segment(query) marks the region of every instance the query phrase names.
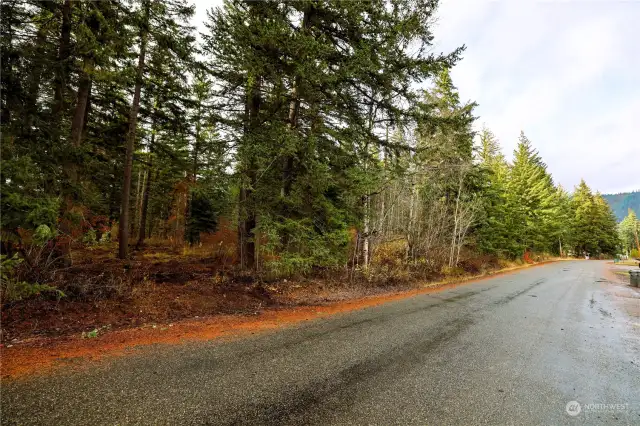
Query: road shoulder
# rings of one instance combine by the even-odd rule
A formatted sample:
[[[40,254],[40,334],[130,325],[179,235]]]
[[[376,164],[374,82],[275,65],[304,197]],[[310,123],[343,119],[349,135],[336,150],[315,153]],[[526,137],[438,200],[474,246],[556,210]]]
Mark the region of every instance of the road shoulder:
[[[505,269],[484,275],[465,278],[450,282],[428,283],[412,290],[398,291],[378,295],[317,305],[267,309],[244,315],[219,315],[180,321],[169,324],[148,324],[140,327],[117,330],[99,330],[96,336],[76,335],[48,338],[34,338],[0,347],[0,356],[2,360],[2,378],[11,380],[27,378],[34,375],[45,375],[55,370],[64,369],[79,369],[90,368],[92,363],[106,358],[126,355],[151,345],[174,345],[188,342],[207,341],[217,339],[230,339],[272,330],[323,317],[370,307],[423,294],[434,293],[508,274],[515,273],[523,269],[545,265],[554,261],[546,261],[533,264]]]

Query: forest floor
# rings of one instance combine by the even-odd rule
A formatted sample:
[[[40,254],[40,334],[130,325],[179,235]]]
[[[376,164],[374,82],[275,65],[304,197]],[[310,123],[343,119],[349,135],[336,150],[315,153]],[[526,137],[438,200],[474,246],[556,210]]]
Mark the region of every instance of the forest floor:
[[[186,318],[197,319],[214,315],[255,315],[269,308],[284,309],[294,306],[316,305],[414,289],[415,283],[407,282],[384,285],[359,283],[349,284],[337,277],[260,280],[255,277],[239,274],[230,266],[221,265],[219,257],[206,256],[197,251],[172,250],[166,247],[148,247],[142,252],[136,252],[130,261],[122,261],[115,258],[115,247],[108,246],[73,251],[73,266],[56,271],[53,284],[67,295],[59,299],[43,296],[17,302],[3,306],[1,343],[9,345],[36,339],[85,334],[97,330],[100,335],[114,330],[172,323]]]
[[[137,346],[158,343],[177,343],[184,340],[207,340],[217,337],[262,330],[332,314],[371,306],[420,293],[439,291],[468,282],[534,265],[510,265],[506,268],[450,276],[436,276],[430,281],[409,281],[398,284],[347,283],[336,278],[258,281],[251,278],[221,272],[219,261],[198,253],[167,253],[166,248],[150,248],[136,254],[130,262],[124,263],[114,258],[111,248],[104,247],[74,254],[74,266],[62,272],[59,279],[64,281],[66,293],[76,292],[59,300],[38,298],[20,302],[2,309],[2,373],[4,377],[46,370],[51,366],[68,364],[82,358],[95,358],[127,351]],[[124,283],[136,281],[134,287]],[[77,287],[81,280],[85,287]]]

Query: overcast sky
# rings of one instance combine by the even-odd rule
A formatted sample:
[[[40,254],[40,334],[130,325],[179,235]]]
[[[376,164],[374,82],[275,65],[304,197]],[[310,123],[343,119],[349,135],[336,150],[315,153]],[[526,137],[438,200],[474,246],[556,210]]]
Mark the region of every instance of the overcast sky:
[[[522,129],[547,163],[556,181],[571,191],[583,177],[592,189],[607,193],[640,189],[640,0],[529,1],[525,0],[442,0],[436,28],[436,50],[446,52],[462,44],[468,46],[463,59],[453,70],[452,76],[462,98],[477,101],[478,129],[484,124],[497,135],[509,159]],[[196,22],[201,30],[206,8],[220,4],[220,0],[196,0]]]

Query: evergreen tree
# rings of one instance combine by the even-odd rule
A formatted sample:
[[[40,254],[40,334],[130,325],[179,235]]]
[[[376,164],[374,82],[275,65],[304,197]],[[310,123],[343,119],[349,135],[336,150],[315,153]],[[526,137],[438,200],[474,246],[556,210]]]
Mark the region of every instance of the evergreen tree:
[[[411,90],[411,84],[431,77],[457,60],[460,50],[446,56],[429,56],[422,49],[417,57],[409,54],[408,45],[415,42],[423,49],[432,44],[428,18],[435,12],[431,2],[395,2],[390,5],[377,2],[292,2],[288,3],[231,1],[211,13],[207,50],[214,58],[211,65],[213,76],[221,82],[222,120],[239,144],[237,153],[240,188],[239,211],[240,259],[244,266],[255,266],[255,231],[261,218],[260,228],[271,234],[270,241],[285,252],[298,252],[301,245],[291,242],[291,235],[307,235],[307,244],[318,235],[320,241],[342,241],[338,246],[346,244],[346,222],[326,219],[331,215],[342,210],[341,217],[349,214],[343,201],[353,196],[367,198],[368,194],[354,194],[352,188],[331,184],[332,180],[350,184],[345,172],[371,163],[373,148],[386,145],[388,141],[376,132],[380,124],[410,120],[419,115],[417,94]]]
[[[619,237],[617,230],[617,221],[613,211],[609,205],[599,193],[594,196],[594,200],[596,209],[596,216],[595,218],[598,231],[598,254],[614,255],[616,254],[620,244]]]
[[[149,0],[141,0],[140,6],[136,13],[135,22],[139,35],[138,55],[135,76],[135,81],[129,116],[125,150],[124,172],[119,223],[119,258],[127,258],[130,230],[130,205],[131,185],[133,170],[133,157],[136,146],[136,135],[138,131],[138,123],[141,93],[148,70],[153,69],[146,66],[147,56],[147,51],[155,50],[157,60],[168,60],[176,64],[189,60],[195,38],[191,33],[193,29],[188,23],[189,19],[193,16],[195,8],[182,0],[175,0],[164,2],[157,2]],[[165,98],[160,98],[164,102],[170,101]],[[170,92],[173,95],[177,94],[175,90]],[[155,69],[162,69],[161,65]]]
[[[385,241],[405,241],[404,258],[411,267],[434,271],[457,266],[464,248],[505,257],[520,257],[529,249],[537,252],[610,254],[617,250],[615,222],[604,200],[583,183],[571,195],[555,185],[543,161],[523,133],[511,164],[507,163],[494,136],[486,129],[480,134],[480,146],[474,151],[474,102],[463,102],[450,74],[463,49],[433,56],[432,24],[437,2],[430,0],[395,0],[387,2],[300,1],[294,2],[230,0],[210,13],[202,44],[195,39],[190,20],[195,9],[184,0],[107,0],[98,2],[11,0],[1,2],[1,107],[2,167],[0,171],[2,241],[22,242],[42,224],[53,229],[61,256],[65,257],[101,224],[119,223],[119,257],[129,258],[129,235],[137,237],[139,249],[150,236],[170,238],[174,244],[198,242],[201,233],[215,231],[222,216],[233,217],[237,225],[240,267],[247,269],[269,268],[285,273],[352,264],[368,268]],[[627,218],[621,227],[622,241],[630,249],[634,220]],[[358,234],[351,246],[353,228]]]
[[[624,250],[628,253],[632,250],[636,249],[639,254],[640,252],[640,242],[639,238],[640,230],[640,221],[633,210],[629,208],[628,213],[618,226],[621,243]]]
[[[518,146],[514,152],[514,160],[510,169],[507,187],[507,203],[511,213],[511,226],[513,246],[512,253],[522,253],[527,250],[549,250],[551,243],[548,234],[552,209],[554,193],[554,188],[552,180],[546,169],[546,165],[542,161],[538,153],[532,146],[527,137],[521,132]]]
[[[506,161],[501,151],[499,143],[491,131],[484,127],[480,135],[480,147],[478,155],[482,174],[482,181],[483,185],[480,190],[482,198],[482,212],[476,232],[479,248],[485,252],[500,255],[510,255],[510,250],[512,234],[509,227],[513,225],[508,207],[506,194],[509,169]]]
[[[553,224],[552,228],[553,232],[550,236],[550,241],[557,243],[557,247],[552,245],[552,252],[562,256],[566,256],[570,248],[574,246],[573,223],[573,213],[571,209],[571,195],[560,186],[558,186],[555,194],[553,216]]]
[[[599,194],[594,195],[583,179],[574,192],[572,199],[572,205],[574,213],[574,233],[575,252],[577,255],[588,254],[592,255],[607,254],[615,254],[618,244],[617,224],[614,214],[610,207]]]

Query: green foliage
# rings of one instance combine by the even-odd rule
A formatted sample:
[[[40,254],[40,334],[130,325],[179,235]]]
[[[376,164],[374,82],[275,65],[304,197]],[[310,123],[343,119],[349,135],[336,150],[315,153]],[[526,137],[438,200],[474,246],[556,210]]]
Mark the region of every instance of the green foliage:
[[[478,222],[476,233],[479,248],[482,252],[504,256],[513,256],[513,250],[511,246],[512,240],[511,228],[512,224],[507,199],[507,187],[509,167],[502,153],[498,142],[490,130],[484,128],[480,136],[480,144],[479,159],[481,174],[482,213]]]
[[[219,212],[211,199],[201,192],[193,191],[190,198],[189,216],[187,224],[187,240],[192,244],[199,241],[201,233],[214,232],[217,226],[217,220]]]
[[[362,200],[375,190],[376,183],[374,153],[383,150],[407,150],[409,146],[393,146],[380,132],[382,123],[400,124],[413,122],[418,118],[428,121],[432,114],[419,100],[419,92],[412,90],[413,84],[436,77],[458,59],[461,49],[439,56],[426,54],[431,43],[430,18],[435,11],[434,3],[420,0],[415,2],[393,2],[389,4],[374,2],[254,2],[230,1],[211,13],[205,48],[211,59],[209,65],[220,86],[216,93],[223,101],[220,120],[223,131],[238,141],[236,170],[240,188],[239,215],[241,228],[266,227],[265,221],[270,221],[269,230],[288,256],[311,251],[292,243],[300,233],[317,254],[301,255],[305,259],[321,259],[344,256],[344,248],[330,256],[317,241],[326,241],[333,250],[333,227],[328,213],[351,219],[351,225],[362,225],[366,209]],[[253,259],[254,247],[249,238],[240,243]],[[410,52],[407,45],[422,47]]]
[[[36,229],[34,233],[32,238],[34,243],[40,246],[44,245],[55,238],[56,234],[50,227],[44,224],[40,224]]]
[[[287,220],[270,220],[265,216],[258,227],[258,234],[264,238],[265,242],[262,252],[267,259],[265,263],[266,269],[276,275],[308,274],[314,266],[323,268],[340,266],[346,263],[346,249],[349,242],[349,235],[346,223],[334,218],[323,224],[318,222],[314,223],[311,219]]]
[[[476,232],[479,248],[485,252],[513,257],[522,256],[527,250],[565,255],[568,251],[580,256],[585,252],[593,255],[615,253],[619,243],[614,216],[610,208],[599,194],[594,195],[584,181],[570,195],[562,187],[556,187],[541,158],[522,132],[512,165],[507,165],[499,151],[497,143],[491,134],[486,130],[481,134],[479,159],[485,173],[482,194],[484,209],[483,218]]]
[[[99,337],[98,336],[99,329],[95,329],[94,330],[87,332],[82,332],[81,336],[83,339],[86,338],[90,339]]]
[[[23,261],[16,255],[10,258],[4,255],[0,255],[0,276],[1,280],[0,289],[0,299],[3,305],[7,303],[11,303],[37,296],[43,293],[49,293],[54,295],[59,299],[66,296],[62,291],[54,287],[44,284],[30,283],[20,280],[15,276],[17,269]]]
[[[618,226],[618,230],[623,250],[627,251],[634,249],[639,250],[638,244],[640,237],[640,221],[633,210],[629,209],[627,216],[622,220]]]
[[[85,244],[91,246],[91,245],[95,245],[97,242],[97,235],[95,230],[94,229],[90,229],[83,235],[82,242]]]
[[[581,187],[572,196],[556,186],[536,150],[522,133],[512,164],[508,164],[489,130],[482,131],[480,151],[474,160],[474,102],[464,102],[450,75],[464,48],[433,55],[433,24],[438,2],[430,0],[287,2],[230,0],[212,10],[200,43],[191,24],[195,7],[185,0],[148,1],[46,2],[30,0],[2,2],[1,79],[2,112],[1,227],[3,238],[19,238],[20,230],[33,231],[33,258],[51,266],[65,248],[48,243],[60,233],[88,245],[110,240],[110,232],[90,221],[100,215],[138,232],[140,244],[150,235],[197,243],[201,232],[214,232],[221,216],[234,216],[241,231],[241,253],[252,252],[242,267],[271,269],[279,274],[308,273],[315,268],[339,267],[349,262],[349,230],[356,228],[360,239],[374,245],[384,238],[406,239],[406,258],[438,270],[436,258],[448,258],[452,269],[463,246],[506,257],[520,257],[526,250],[611,252],[618,245],[610,215],[600,197]],[[123,154],[123,141],[135,140],[132,166]],[[130,199],[123,199],[124,174],[132,184]],[[129,203],[130,224],[121,218],[120,205]],[[628,225],[622,231],[624,244],[629,248]],[[143,66],[138,67],[143,45],[146,49]]]
[[[511,212],[513,231],[514,250],[512,254],[523,254],[526,250],[545,251],[549,249],[551,245],[548,229],[551,225],[552,204],[555,191],[551,177],[539,155],[525,135],[521,133],[519,143],[514,153],[514,159],[509,174],[509,181],[507,185],[507,202]]]
[[[111,241],[111,232],[109,231],[102,234],[99,242],[103,244]]]
[[[13,146],[3,143],[2,155],[3,163],[0,172],[2,183],[2,196],[0,201],[2,214],[0,218],[0,226],[5,230],[15,231],[19,228],[34,230],[41,224],[45,224],[53,229],[56,225],[59,212],[60,202],[58,197],[43,193],[42,186],[42,179],[44,178],[31,158],[27,156],[12,156]]]
[[[597,255],[602,253],[609,254],[615,254],[619,244],[616,219],[610,207],[598,193],[594,195],[583,180],[576,189],[572,198],[572,205],[574,213],[574,220],[573,227],[575,252],[579,255],[586,252],[592,255]]]

